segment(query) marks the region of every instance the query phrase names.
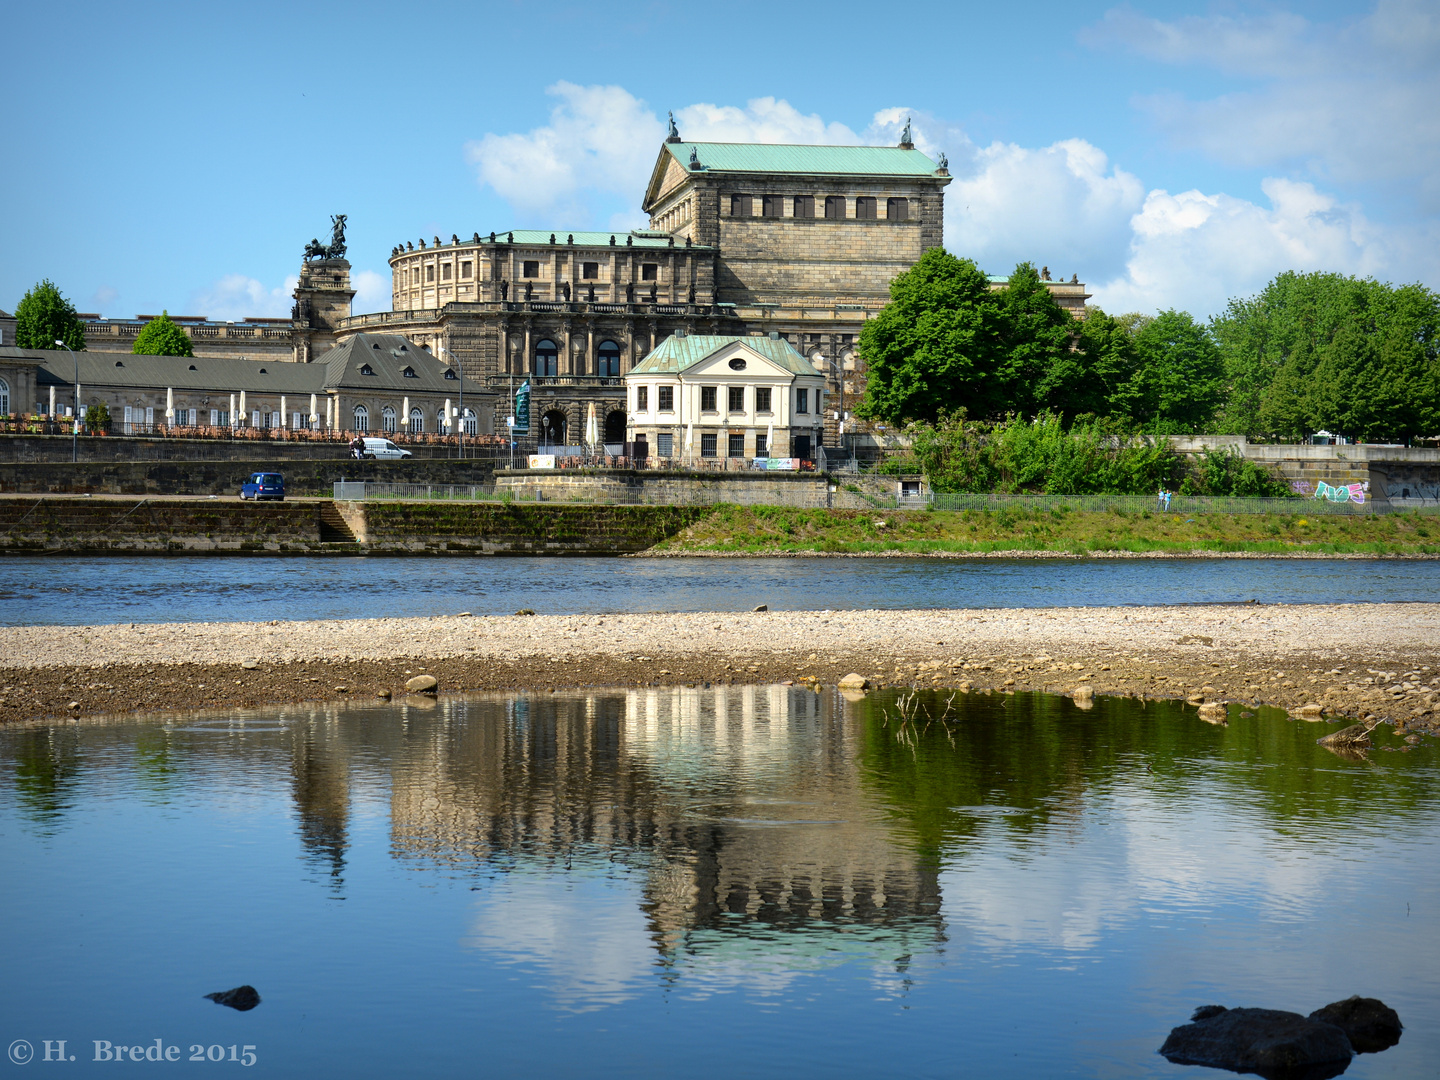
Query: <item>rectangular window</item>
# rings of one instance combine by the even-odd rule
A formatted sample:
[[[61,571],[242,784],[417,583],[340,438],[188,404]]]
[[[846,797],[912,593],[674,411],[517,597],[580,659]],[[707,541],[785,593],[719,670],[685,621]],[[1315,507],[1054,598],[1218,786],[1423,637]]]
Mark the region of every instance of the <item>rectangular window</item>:
[[[463,261],[461,264],[461,275],[462,279],[469,279],[472,275],[472,262],[468,261]]]
[[[435,268],[434,264],[427,264],[425,268],[426,272],[426,282],[434,282],[434,274]]]
[[[443,281],[447,281],[451,280],[452,264],[448,263],[442,265],[441,277]]]
[[[701,456],[704,458],[717,458],[717,434],[713,433],[701,434]]]
[[[728,388],[728,411],[733,413],[738,412],[744,413],[744,406],[745,388],[742,386],[733,386]]]
[[[523,261],[522,270],[522,276],[526,278],[539,278],[539,262],[535,260]]]
[[[831,220],[844,220],[846,216],[846,201],[844,196],[827,196],[825,200],[825,218]]]
[[[808,389],[796,389],[796,412],[803,414],[808,413]]]
[[[887,219],[892,220],[908,220],[909,216],[908,198],[899,197],[887,199]]]
[[[662,386],[658,388],[658,411],[667,412],[674,412],[674,390],[673,386]]]
[[[861,220],[876,220],[877,201],[875,197],[862,197],[856,197],[855,218]]]
[[[637,412],[643,413],[648,411],[648,387],[642,385],[637,388],[636,409]]]
[[[666,458],[671,458],[673,455],[673,434],[669,433],[657,433],[657,452],[659,457]]]
[[[212,427],[220,426],[220,414],[218,410],[212,409],[209,412],[209,425]]]
[[[713,386],[701,386],[701,408],[702,412],[713,412],[717,411],[717,388]]]
[[[599,264],[596,262],[584,262],[582,265],[582,279],[589,280],[598,279]]]
[[[758,432],[755,437],[757,458],[764,458],[768,457],[768,443],[766,434],[763,432]]]
[[[767,387],[757,387],[755,391],[755,408],[758,413],[767,413],[771,411],[771,388]]]
[[[728,436],[728,444],[727,449],[729,458],[744,458],[744,443],[745,439],[743,434],[730,433]]]
[[[762,216],[766,218],[781,218],[783,214],[783,200],[781,196],[775,195],[764,195],[762,199]]]
[[[814,215],[814,196],[795,196],[793,204],[793,217],[798,218],[813,219]]]
[[[641,279],[644,281],[654,281],[658,280],[658,264],[650,263],[642,264],[641,271]]]
[[[730,199],[730,217],[752,217],[752,201],[751,196],[744,194],[733,194]]]

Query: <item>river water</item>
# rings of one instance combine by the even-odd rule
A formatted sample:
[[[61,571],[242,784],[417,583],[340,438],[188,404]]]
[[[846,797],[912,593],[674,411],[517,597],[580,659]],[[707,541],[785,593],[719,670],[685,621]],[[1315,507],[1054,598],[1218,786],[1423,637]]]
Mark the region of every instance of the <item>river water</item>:
[[[854,701],[798,688],[762,686],[469,697],[428,705],[305,707],[0,731],[0,956],[0,1037],[44,1051],[77,1056],[64,1075],[673,1077],[1159,1077],[1231,1075],[1171,1066],[1154,1053],[1170,1028],[1207,1002],[1308,1011],[1355,993],[1383,998],[1408,1024],[1398,1047],[1354,1060],[1349,1076],[1431,1077],[1440,1051],[1440,784],[1433,744],[1346,761],[1314,745],[1318,727],[1267,713],[1212,727],[1178,704],[1101,699],[1090,710],[1047,695],[922,695],[903,707],[891,691]],[[96,1063],[96,1047],[156,1045],[181,1057],[166,1066]],[[234,1012],[201,997],[251,983],[264,999],[254,1011]]]
[[[1308,603],[1431,601],[1440,595],[1440,560],[1378,559],[1119,559],[755,558],[751,559],[477,558],[156,557],[25,557],[0,559],[0,625],[348,618],[510,613],[525,607],[542,614],[643,611],[741,611],[765,602],[772,610],[956,608],[1243,602]]]

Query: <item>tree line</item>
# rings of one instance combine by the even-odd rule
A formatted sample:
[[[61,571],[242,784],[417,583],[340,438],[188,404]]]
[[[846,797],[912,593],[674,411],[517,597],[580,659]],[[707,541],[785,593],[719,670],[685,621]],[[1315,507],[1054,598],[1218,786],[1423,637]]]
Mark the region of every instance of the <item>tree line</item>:
[[[891,284],[891,302],[861,329],[858,349],[867,369],[867,385],[856,415],[877,422],[952,430],[955,417],[1001,425],[1009,418],[1052,418],[1065,427],[1125,440],[1137,434],[1237,434],[1260,440],[1295,441],[1322,428],[1363,441],[1408,441],[1440,435],[1440,296],[1421,284],[1396,286],[1332,273],[1281,273],[1255,297],[1231,300],[1223,312],[1204,323],[1183,311],[1113,316],[1094,306],[1079,320],[1058,305],[1032,265],[1023,262],[998,291],[974,262],[934,248]]]
[[[86,347],[84,322],[80,318],[73,303],[47,278],[38,283],[23,296],[16,307],[16,345],[21,349],[46,350],[67,347],[75,351],[84,351]],[[163,311],[161,316],[149,320],[137,336],[131,354],[192,357],[193,349],[189,335]]]

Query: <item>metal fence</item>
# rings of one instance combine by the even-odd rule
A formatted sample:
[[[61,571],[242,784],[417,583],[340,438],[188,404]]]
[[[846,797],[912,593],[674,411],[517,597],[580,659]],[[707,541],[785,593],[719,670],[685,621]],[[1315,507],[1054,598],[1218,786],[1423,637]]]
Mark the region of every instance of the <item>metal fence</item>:
[[[1172,495],[1167,501],[1152,495],[1086,495],[1080,496],[977,494],[936,494],[928,497],[934,509],[999,511],[1004,509],[1045,511],[1059,509],[1098,511],[1121,511],[1127,513],[1155,512],[1175,514],[1216,513],[1231,514],[1368,515],[1416,510],[1426,513],[1440,513],[1440,506],[1424,507],[1399,506],[1367,499],[1363,503],[1352,501],[1334,502],[1321,498],[1257,498]]]
[[[502,497],[497,495],[492,484],[455,485],[433,484],[413,484],[351,481],[338,481],[333,483],[333,499],[343,501],[391,500],[420,501],[498,501]]]

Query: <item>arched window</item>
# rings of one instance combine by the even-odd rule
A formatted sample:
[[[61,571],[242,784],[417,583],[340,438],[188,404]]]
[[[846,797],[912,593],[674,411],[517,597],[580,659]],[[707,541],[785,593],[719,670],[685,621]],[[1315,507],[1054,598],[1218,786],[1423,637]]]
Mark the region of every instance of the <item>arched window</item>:
[[[448,434],[451,427],[451,418],[447,416],[444,406],[443,405],[437,409],[437,431]]]
[[[369,417],[368,409],[363,405],[357,405],[354,410],[354,430],[358,432],[368,431]]]
[[[410,413],[409,431],[413,434],[424,433],[425,429],[425,424],[423,411],[418,407],[413,407]]]
[[[606,377],[619,377],[620,371],[621,347],[612,340],[601,341],[597,351],[598,361],[598,375]]]
[[[541,339],[535,347],[534,368],[534,374],[538,376],[554,376],[558,374],[558,349],[555,343],[549,339]]]
[[[8,383],[4,380],[0,378],[0,415],[8,415],[10,411],[10,393]]]
[[[394,433],[397,429],[397,422],[396,411],[391,405],[387,405],[382,408],[382,428],[385,433]]]
[[[469,435],[478,435],[478,416],[475,410],[467,407],[464,411],[462,419],[462,425],[464,434]]]

